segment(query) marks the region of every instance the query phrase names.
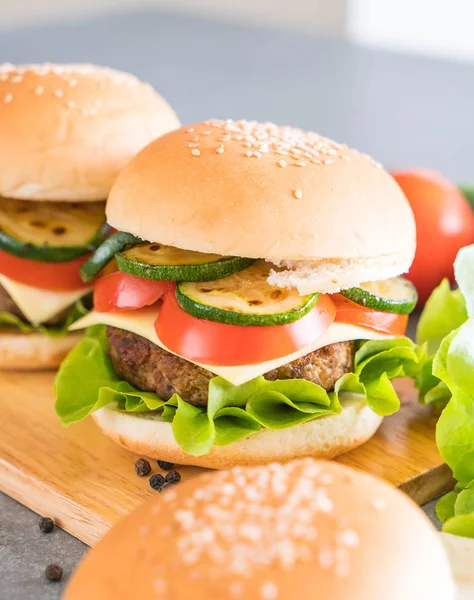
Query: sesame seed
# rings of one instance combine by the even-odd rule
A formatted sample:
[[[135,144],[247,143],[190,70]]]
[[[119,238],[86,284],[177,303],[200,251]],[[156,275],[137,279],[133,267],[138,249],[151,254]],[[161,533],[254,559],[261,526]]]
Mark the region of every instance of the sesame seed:
[[[199,143],[193,142],[189,142],[188,145],[189,148],[195,148],[199,146]]]
[[[76,87],[78,83],[76,79],[71,79],[70,81],[69,79],[68,85],[71,87]]]
[[[11,80],[12,83],[18,83],[22,81],[23,80],[23,76],[21,75],[17,75],[11,78]]]
[[[44,90],[44,87],[42,86],[37,86],[34,91],[35,93],[35,94],[39,95],[43,94]]]
[[[306,166],[306,162],[302,161],[298,161],[300,162],[295,163],[295,166],[302,167]]]
[[[377,510],[383,510],[387,508],[387,504],[385,500],[381,498],[373,498],[371,501],[371,505]]]
[[[339,535],[339,539],[342,544],[348,547],[353,548],[357,547],[359,544],[359,536],[354,530],[348,529],[343,531]]]
[[[187,133],[192,133],[194,132],[194,128],[190,127],[192,128],[187,129]]]
[[[351,161],[351,157],[347,155],[341,154],[340,157],[341,158],[344,160],[349,161]]]
[[[224,152],[224,147],[222,146],[220,146],[216,148],[216,153],[221,154]]]
[[[261,158],[262,155],[261,152],[257,151],[254,151],[253,154],[253,156],[257,158]]]
[[[70,100],[70,101],[67,102],[67,107],[73,109],[71,108],[75,108],[76,105],[75,102]]]
[[[297,199],[301,199],[303,196],[302,190],[300,189],[295,189],[293,193],[294,197]]]
[[[191,141],[196,142],[200,141],[199,140],[199,135],[195,135],[195,136],[191,138]]]
[[[285,160],[282,160],[278,161],[277,165],[283,168],[286,167],[287,164]]]
[[[55,89],[54,95],[59,98],[63,96],[64,95],[64,91],[61,89],[57,89],[56,91]]]
[[[4,103],[6,104],[11,103],[13,99],[13,94],[11,93],[9,93],[5,95],[4,99]]]
[[[211,135],[212,131],[208,130],[204,131],[203,130],[202,135],[208,136],[209,135]]]
[[[245,588],[243,583],[239,581],[233,581],[231,584],[230,588],[230,592],[232,596],[243,596],[245,591]]]
[[[167,585],[166,580],[162,579],[158,579],[154,581],[153,586],[154,590],[157,594],[162,595],[166,594],[167,589]]]
[[[253,156],[253,152],[251,151],[247,151],[246,154],[247,157],[251,157]]]
[[[191,150],[191,154],[194,156],[200,156],[201,153],[199,149],[195,148]]]
[[[275,600],[278,596],[279,592],[277,584],[273,582],[266,582],[261,586],[260,595],[263,600]]]

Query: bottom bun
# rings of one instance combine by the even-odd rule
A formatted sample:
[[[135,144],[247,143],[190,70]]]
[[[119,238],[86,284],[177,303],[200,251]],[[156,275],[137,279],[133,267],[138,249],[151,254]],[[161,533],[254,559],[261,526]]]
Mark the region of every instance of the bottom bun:
[[[57,368],[68,353],[78,342],[84,336],[80,331],[56,337],[52,337],[38,333],[26,333],[1,331],[0,336],[0,370],[44,370]]]
[[[345,394],[342,401],[343,409],[340,414],[310,421],[300,425],[280,430],[266,430],[258,432],[227,446],[214,446],[210,452],[202,456],[193,456],[184,452],[177,443],[173,434],[171,424],[163,421],[158,414],[127,414],[105,407],[92,415],[96,422],[106,435],[122,446],[136,453],[153,458],[184,465],[192,465],[209,468],[222,469],[238,465],[257,465],[275,461],[285,461],[298,457],[309,456],[331,459],[364,443],[377,431],[382,419],[369,408],[362,396]]]

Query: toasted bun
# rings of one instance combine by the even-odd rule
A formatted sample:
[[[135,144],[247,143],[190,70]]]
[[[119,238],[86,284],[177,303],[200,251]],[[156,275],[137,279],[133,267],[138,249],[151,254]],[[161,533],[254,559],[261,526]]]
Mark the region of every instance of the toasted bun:
[[[308,455],[321,458],[333,458],[362,444],[374,434],[383,419],[371,411],[360,396],[345,396],[343,410],[339,415],[318,419],[286,429],[261,431],[228,446],[214,446],[210,452],[202,456],[192,456],[184,452],[175,440],[170,423],[162,421],[159,415],[141,414],[126,414],[107,408],[102,409],[93,415],[96,422],[105,434],[121,445],[139,454],[179,464],[194,465],[209,468],[221,469],[239,465],[256,465],[276,461],[285,461],[294,458]]]
[[[131,598],[171,600],[236,600],[313,600],[318,597],[336,600],[453,600],[455,596],[449,564],[440,536],[420,509],[403,493],[368,475],[335,463],[305,459],[263,467],[239,468],[195,477],[166,490],[140,507],[111,530],[92,552],[88,553],[67,588],[64,600],[123,600]]]
[[[317,261],[329,278],[334,277],[334,264],[347,270],[345,261],[356,261],[348,267],[357,273],[358,284],[371,278],[383,279],[406,271],[413,260],[415,249],[415,226],[412,211],[405,197],[392,177],[367,156],[313,133],[277,125],[213,120],[171,132],[154,141],[137,155],[120,174],[111,192],[107,208],[108,221],[113,227],[130,232],[144,239],[194,251],[279,260],[300,260]]]
[[[33,200],[63,200],[80,201],[105,200],[119,171],[127,161],[154,138],[178,126],[180,122],[166,101],[147,84],[141,82],[131,75],[110,69],[91,65],[24,65],[16,67],[5,63],[0,68],[0,196]]]
[[[57,368],[68,353],[78,342],[83,334],[79,332],[70,333],[64,336],[50,337],[37,333],[25,334],[23,333],[0,330],[0,370],[44,370]]]

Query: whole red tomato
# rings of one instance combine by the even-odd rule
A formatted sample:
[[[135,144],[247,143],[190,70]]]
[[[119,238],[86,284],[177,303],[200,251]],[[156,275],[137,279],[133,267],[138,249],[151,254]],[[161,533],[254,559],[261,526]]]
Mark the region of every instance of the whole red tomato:
[[[468,201],[453,184],[439,173],[426,169],[415,169],[391,173],[409,201],[415,217],[417,233],[417,248],[414,262],[407,276],[415,285],[418,291],[420,305],[424,304],[433,289],[447,276],[454,283],[453,263],[460,248],[474,242],[474,215]]]

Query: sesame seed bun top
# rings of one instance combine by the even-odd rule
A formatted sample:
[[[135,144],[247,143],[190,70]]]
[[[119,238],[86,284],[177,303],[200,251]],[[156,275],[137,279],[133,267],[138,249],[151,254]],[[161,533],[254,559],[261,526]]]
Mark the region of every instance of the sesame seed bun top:
[[[105,200],[119,171],[128,160],[154,138],[178,126],[179,122],[173,110],[151,86],[126,73],[92,65],[19,65],[2,64],[0,68],[0,196],[33,200],[63,200],[80,201]]]
[[[313,600],[317,597],[335,600],[420,600],[453,600],[454,590],[449,565],[440,537],[421,510],[404,494],[369,476],[335,463],[305,459],[283,464],[272,464],[265,467],[238,468],[200,476],[165,490],[115,526],[85,559],[73,577],[64,596],[64,600],[124,600],[130,598],[172,600],[244,599],[249,600]]]
[[[292,261],[317,260],[333,261],[355,260],[357,268],[381,265],[391,271],[387,277],[407,270],[413,259],[415,248],[415,228],[413,215],[405,197],[391,176],[369,157],[314,133],[267,123],[213,120],[180,128],[154,141],[136,156],[121,173],[111,193],[107,209],[108,220],[112,226],[136,234],[144,239],[186,249],[219,254]]]

